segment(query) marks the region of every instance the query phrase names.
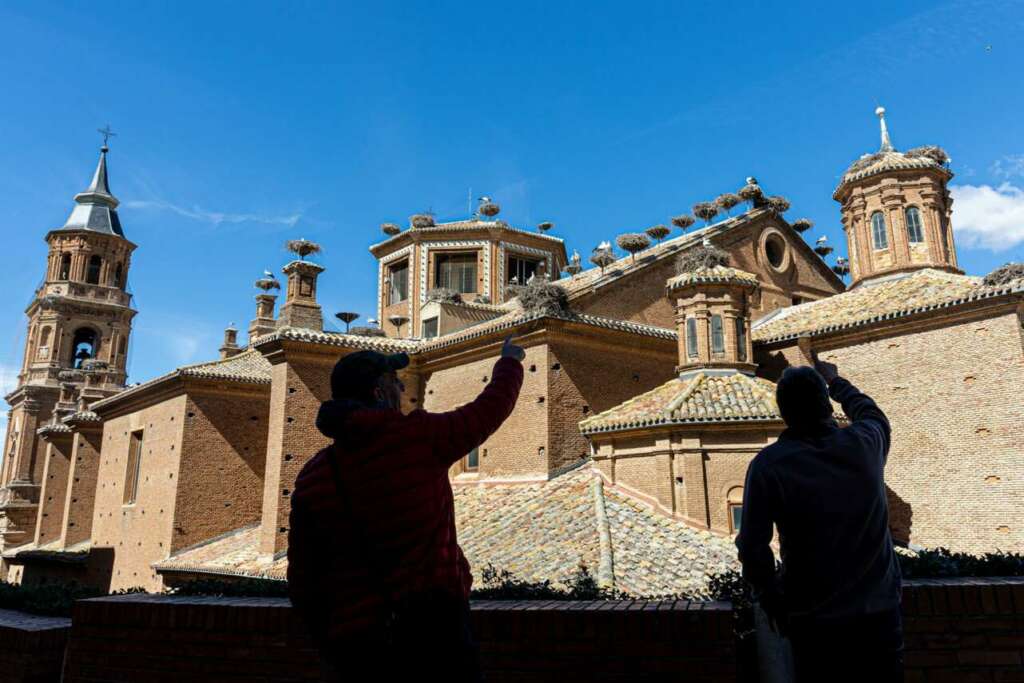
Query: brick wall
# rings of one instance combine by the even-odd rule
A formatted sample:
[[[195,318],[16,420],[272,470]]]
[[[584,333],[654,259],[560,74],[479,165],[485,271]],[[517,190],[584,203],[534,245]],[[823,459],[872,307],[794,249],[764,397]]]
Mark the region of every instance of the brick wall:
[[[140,586],[150,590],[160,590],[162,581],[149,565],[168,557],[175,532],[174,517],[188,398],[182,394],[122,416],[109,419],[104,426],[94,506],[91,562],[102,561],[109,564],[111,590]],[[126,506],[124,498],[131,433],[142,430],[142,446],[136,502]]]
[[[651,602],[512,602],[474,602],[473,619],[487,681],[551,681],[636,680],[645,673],[644,680],[736,681],[740,667],[734,642],[731,609],[727,603]],[[202,598],[130,595],[77,602],[64,675],[68,683],[119,680],[176,681],[185,678],[192,681],[318,681],[313,650],[284,599]],[[1024,578],[1009,579],[954,579],[907,582],[903,597],[907,683],[940,683],[948,681],[1020,681],[1024,648]],[[5,657],[6,640],[0,639],[0,658]]]
[[[65,517],[63,542],[66,547],[91,538],[100,449],[102,441],[102,428],[89,427],[79,430],[75,435],[73,457],[65,506]]]
[[[68,479],[73,447],[73,438],[71,434],[58,434],[50,438],[45,453],[45,461],[41,485],[38,517],[35,541],[37,545],[43,545],[59,539],[62,531]]]
[[[70,631],[71,620],[66,618],[39,617],[0,608],[0,683],[55,683],[60,680],[63,656]]]
[[[181,463],[174,515],[175,532],[171,542],[171,553],[232,530],[259,521],[262,509],[269,405],[269,387],[262,391],[209,394],[203,393],[190,394],[186,403],[185,430],[181,453]]]
[[[1024,442],[1024,404],[1020,393],[1024,383],[1021,320],[1015,312],[979,319],[954,321],[933,329],[909,327],[883,335],[883,331],[854,338],[822,341],[822,357],[837,364],[840,372],[879,403],[893,425],[893,440],[886,475],[894,521],[901,520],[895,535],[924,546],[945,546],[964,551],[1024,550],[1024,518],[1020,513],[1020,501],[1024,499],[1024,462],[1021,458],[1021,446]],[[786,362],[799,364],[800,352],[793,346],[761,350],[762,368],[775,379]]]

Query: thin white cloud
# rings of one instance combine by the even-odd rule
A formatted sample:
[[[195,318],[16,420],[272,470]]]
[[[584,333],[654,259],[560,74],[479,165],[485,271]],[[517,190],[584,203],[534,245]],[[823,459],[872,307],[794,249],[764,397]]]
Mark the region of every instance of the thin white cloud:
[[[994,162],[990,168],[990,172],[994,177],[1007,180],[1018,177],[1024,178],[1024,154],[1019,155],[1008,155]]]
[[[1024,189],[1005,181],[997,187],[986,185],[958,185],[949,187],[954,200],[953,222],[957,235],[966,246],[983,248],[996,252],[1004,251],[1024,242]]]
[[[296,212],[288,215],[278,216],[248,213],[235,213],[206,210],[197,206],[189,208],[178,205],[168,201],[159,200],[131,200],[124,202],[124,206],[135,209],[145,209],[169,211],[194,220],[218,226],[225,224],[256,223],[271,225],[285,225],[289,227],[294,227],[302,217],[301,213]]]

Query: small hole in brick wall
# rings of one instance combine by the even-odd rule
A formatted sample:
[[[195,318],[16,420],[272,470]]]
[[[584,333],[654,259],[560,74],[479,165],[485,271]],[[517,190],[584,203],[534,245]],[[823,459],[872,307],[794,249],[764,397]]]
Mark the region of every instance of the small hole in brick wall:
[[[997,533],[1009,533],[1010,531],[1010,527],[1005,525],[1001,525],[996,528]]]
[[[290,494],[290,490],[288,489],[283,489],[282,492],[282,496],[285,497],[289,496]]]
[[[676,483],[681,484],[683,483],[683,477],[681,476],[676,476],[675,479]]]
[[[482,449],[482,457],[487,457],[488,451],[486,448],[484,449]]]
[[[75,480],[76,483],[80,481],[80,479],[76,477]]]
[[[280,527],[279,530],[279,532],[284,533],[288,531],[289,530],[285,527]]]
[[[290,423],[294,422],[294,418],[292,417],[287,417],[287,422]]]
[[[545,401],[545,397],[541,396],[542,397],[538,397],[538,403],[544,403]]]
[[[557,363],[557,362],[552,365],[552,369],[556,371],[557,371],[561,369],[561,367],[560,363]]]
[[[976,379],[976,377],[974,376],[969,375],[964,377],[964,382],[969,384],[973,383]]]
[[[188,412],[187,415],[187,417],[191,418],[195,417],[195,413],[193,412]]]
[[[290,461],[293,459],[293,455],[291,454],[287,454],[284,456],[284,460],[286,461]]]
[[[231,502],[225,502],[224,505],[225,508],[230,507],[232,506]]]
[[[43,517],[48,517],[48,513],[43,513]]]
[[[982,435],[986,435],[991,433],[990,429],[989,429],[985,427],[980,427],[976,429],[976,434]]]
[[[544,457],[545,455],[545,447],[542,446],[538,448],[538,456],[540,457]]]
[[[990,475],[985,478],[985,483],[992,484],[997,483],[1001,481],[1001,477],[994,475]]]
[[[413,397],[409,399],[410,403],[412,403],[414,404],[418,402],[418,399],[414,397]]]
[[[532,365],[529,367],[529,371],[532,372],[536,372],[536,365]]]
[[[291,394],[295,393],[296,391],[297,390],[293,387],[289,387],[288,389],[288,393]]]
[[[482,381],[483,383],[487,383],[488,381],[488,376],[484,375],[486,376],[483,376]]]
[[[75,525],[75,523],[73,522],[69,522],[69,527],[74,527]]]
[[[639,382],[640,380],[640,376],[637,374],[633,374],[633,376],[632,378],[634,382]]]
[[[77,501],[77,498],[73,498],[71,502],[74,503],[78,502]]]
[[[174,421],[174,416],[171,416],[170,419],[170,421]]]
[[[583,415],[584,414],[588,414],[590,410],[590,407],[586,405],[585,404],[582,408]]]
[[[50,496],[48,498],[49,501],[52,501],[54,497]]]

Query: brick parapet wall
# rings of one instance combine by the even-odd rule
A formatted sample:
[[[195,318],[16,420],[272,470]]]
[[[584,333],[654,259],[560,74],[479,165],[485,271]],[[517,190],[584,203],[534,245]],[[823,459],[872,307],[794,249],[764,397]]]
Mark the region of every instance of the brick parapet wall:
[[[56,681],[67,641],[65,680],[70,683],[118,680],[133,681],[317,681],[320,674],[315,651],[286,599],[189,597],[138,594],[81,601],[76,604],[73,621],[0,610],[0,683]],[[729,604],[681,601],[474,601],[473,620],[488,681],[660,680],[737,681],[739,666],[732,628],[732,610]],[[941,683],[947,681],[1019,681],[1024,668],[1024,577],[981,579],[974,578],[907,581],[903,600],[907,683]]]
[[[0,609],[0,683],[43,683],[60,679],[62,661],[70,630],[71,620],[66,618],[41,617],[8,610]]]

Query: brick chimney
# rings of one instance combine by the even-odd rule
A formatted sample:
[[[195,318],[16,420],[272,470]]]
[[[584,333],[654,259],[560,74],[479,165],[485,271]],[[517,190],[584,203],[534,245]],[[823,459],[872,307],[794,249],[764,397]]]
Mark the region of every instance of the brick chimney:
[[[674,303],[679,341],[679,364],[676,370],[681,373],[699,369],[736,370],[752,374],[756,368],[752,355],[750,328],[750,310],[752,299],[760,293],[756,275],[736,269],[720,265],[712,267],[704,267],[673,277],[667,281],[667,295]]]
[[[232,322],[224,331],[224,337],[222,345],[219,350],[221,359],[226,359],[234,356],[241,352],[237,342],[237,335],[238,331]]]
[[[248,342],[250,344],[258,337],[274,332],[277,325],[274,315],[275,302],[278,296],[265,293],[255,295],[256,305],[256,316],[250,323],[248,330]]]
[[[286,297],[277,322],[277,327],[298,327],[322,331],[323,327],[322,310],[316,299],[317,278],[325,268],[309,261],[297,260],[286,265],[283,270],[287,278]]]

